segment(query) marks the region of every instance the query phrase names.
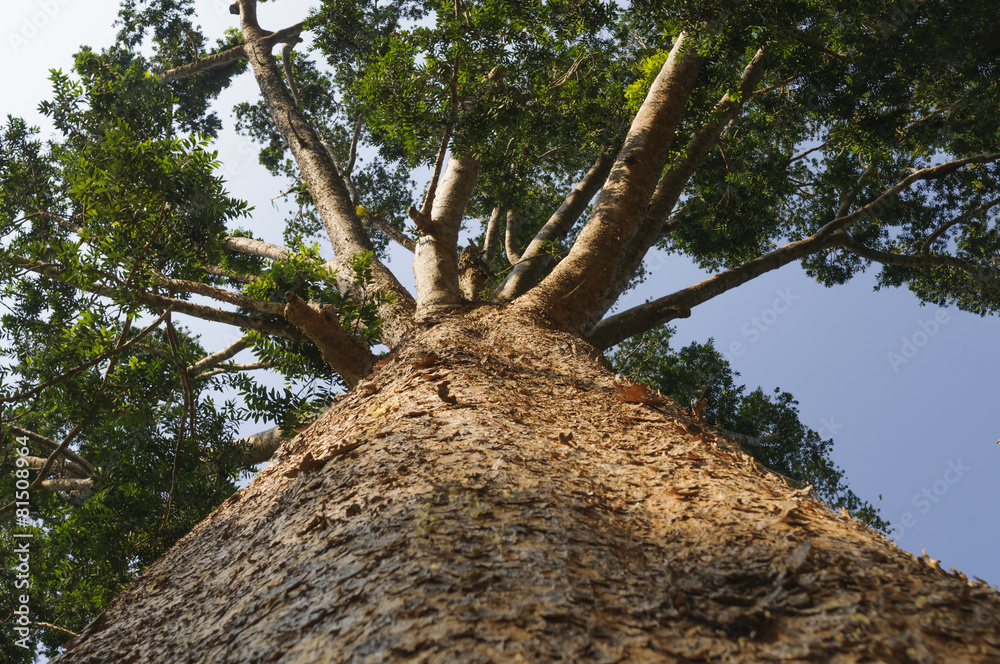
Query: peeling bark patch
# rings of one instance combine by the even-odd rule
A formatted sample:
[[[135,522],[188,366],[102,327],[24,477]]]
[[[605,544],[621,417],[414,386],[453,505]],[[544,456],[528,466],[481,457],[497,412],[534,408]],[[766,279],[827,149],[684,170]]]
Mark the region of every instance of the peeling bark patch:
[[[484,306],[466,318],[447,318],[400,349],[399,358],[378,370],[378,393],[357,390],[341,398],[252,482],[162,557],[54,662],[122,661],[301,662],[797,662],[996,662],[1000,656],[1000,600],[997,593],[895,548],[891,543],[770,474],[703,422],[699,442],[679,427],[694,425],[688,412],[668,400],[654,405],[621,400],[612,375],[565,335],[496,320],[501,315]],[[418,357],[433,351],[461,396],[461,408],[442,402],[439,387],[419,378]],[[332,463],[328,456],[347,440],[362,446]],[[307,458],[328,461],[307,471],[300,469]]]

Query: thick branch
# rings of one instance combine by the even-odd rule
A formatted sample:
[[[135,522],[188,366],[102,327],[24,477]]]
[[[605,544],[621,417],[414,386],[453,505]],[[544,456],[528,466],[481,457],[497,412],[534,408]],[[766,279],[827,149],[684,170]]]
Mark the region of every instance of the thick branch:
[[[270,369],[278,366],[278,362],[253,362],[255,363],[233,364],[229,364],[221,365],[215,368],[196,375],[196,379],[203,379],[223,373],[233,373],[263,369]]]
[[[23,429],[9,423],[8,427],[12,433],[19,437],[26,437],[42,446],[48,450],[53,451],[59,448],[59,443],[33,431]],[[69,449],[64,449],[62,456],[69,461],[76,464],[85,471],[86,475],[91,475],[96,472],[96,467]]]
[[[781,440],[781,435],[778,433],[772,433],[759,436],[753,436],[728,430],[721,427],[715,427],[727,437],[737,442],[745,448],[759,449],[764,446],[775,443]]]
[[[497,295],[502,299],[510,300],[518,297],[536,284],[551,261],[551,254],[546,250],[553,242],[563,239],[606,180],[614,161],[606,155],[601,155],[536,235],[517,261]]]
[[[234,46],[191,63],[164,71],[159,76],[160,82],[167,83],[189,77],[224,66],[239,59],[247,57],[246,44]],[[297,39],[303,28],[303,23],[299,23],[275,32],[264,35],[261,41],[266,45],[272,47],[276,44],[289,42]]]
[[[204,283],[166,277],[160,274],[154,274],[153,282],[176,293],[193,293],[205,296],[223,302],[233,304],[248,310],[266,314],[283,315],[284,305],[280,303],[258,300]]]
[[[247,447],[246,454],[242,461],[244,467],[249,468],[261,463],[268,461],[281,444],[283,431],[280,427],[273,427],[240,440]]]
[[[764,76],[764,50],[760,49],[746,66],[741,77],[739,100],[733,100],[727,92],[716,105],[709,119],[694,133],[687,146],[668,168],[658,183],[651,200],[649,209],[632,241],[627,248],[610,288],[600,304],[591,314],[588,325],[596,323],[613,305],[639,267],[649,249],[663,236],[668,217],[677,204],[690,178],[715,146],[726,127],[739,115],[743,105],[742,101],[748,98]]]
[[[189,373],[196,374],[213,367],[221,363],[230,359],[243,350],[247,348],[248,344],[248,337],[244,335],[228,346],[216,352],[206,356],[188,367],[187,370]]]
[[[739,266],[713,276],[689,287],[606,318],[599,322],[585,338],[596,347],[602,350],[609,348],[630,337],[674,319],[688,317],[692,308],[763,274],[828,247],[843,244],[843,233],[833,237],[814,236],[788,244]]]
[[[958,159],[915,171],[892,187],[886,190],[874,200],[851,213],[846,215],[839,215],[820,229],[814,236],[818,237],[830,235],[840,230],[846,230],[853,224],[870,216],[878,214],[886,209],[900,192],[906,189],[915,182],[943,177],[966,165],[992,162],[1000,160],[1000,152]]]
[[[81,491],[87,494],[92,494],[94,490],[94,480],[87,478],[57,478],[59,479],[43,480],[37,490],[48,492],[60,492]]]
[[[381,214],[377,213],[371,213],[362,217],[362,221],[369,224],[392,240],[399,244],[413,253],[416,247],[416,242],[410,237],[387,222]]]
[[[500,220],[505,214],[505,210],[499,207],[494,207],[488,222],[484,240],[483,253],[484,259],[488,264],[492,262],[495,257],[499,245],[500,225]]]
[[[509,263],[513,266],[517,264],[521,258],[516,242],[516,235],[518,228],[519,217],[515,210],[512,209],[507,211],[505,229],[505,252]]]
[[[984,270],[959,258],[948,255],[930,254],[910,255],[898,254],[869,248],[846,233],[837,233],[838,244],[853,253],[865,259],[883,264],[914,268],[939,268],[944,267],[957,269],[967,273],[982,283],[997,283],[997,277],[989,274]]]
[[[84,478],[89,478],[92,474],[76,462],[63,461],[54,472],[63,472],[70,477],[79,479]],[[40,470],[45,467],[48,458],[29,456],[25,457],[28,470]]]
[[[426,316],[441,307],[447,307],[461,302],[458,274],[458,236],[465,210],[474,191],[478,179],[480,163],[477,157],[452,155],[448,160],[447,168],[442,182],[433,198],[433,204],[429,217],[424,219],[421,236],[417,243],[413,265],[418,296],[418,316]]]
[[[375,363],[375,359],[366,342],[358,337],[345,333],[342,329],[336,313],[329,309],[325,309],[314,303],[307,303],[291,292],[286,292],[286,301],[285,317],[315,343],[320,350],[323,358],[343,379],[348,388],[352,388],[362,379],[370,373]]]
[[[690,38],[682,32],[676,42],[633,122],[620,152],[595,206],[594,212],[569,254],[534,290],[511,305],[519,311],[539,318],[564,331],[580,332],[611,286],[624,254],[644,219],[676,129],[700,68],[700,58],[692,47]]]
[[[241,31],[247,43],[245,47],[258,84],[275,126],[286,142],[298,166],[329,237],[335,253],[342,261],[362,252],[373,252],[372,244],[357,214],[351,197],[334,163],[315,130],[293,101],[270,49],[274,42],[257,24],[254,0],[240,0],[238,5],[241,16]],[[383,328],[383,339],[390,347],[400,343],[409,332],[415,304],[412,297],[384,265],[376,259],[373,266],[376,290],[394,294],[391,302],[383,306],[379,313],[385,321]]]
[[[274,261],[280,261],[288,258],[294,255],[294,253],[285,248],[262,241],[250,238],[229,236],[225,238],[222,243],[223,249],[235,252],[267,258]]]

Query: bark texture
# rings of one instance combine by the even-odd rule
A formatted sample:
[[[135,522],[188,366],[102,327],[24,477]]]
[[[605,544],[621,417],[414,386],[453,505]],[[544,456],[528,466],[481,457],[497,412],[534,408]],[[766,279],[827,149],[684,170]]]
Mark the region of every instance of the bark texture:
[[[602,365],[591,347],[569,335],[532,328],[505,309],[484,306],[448,317],[419,334],[306,430],[279,450],[270,466],[174,547],[82,633],[55,662],[544,662],[996,662],[1000,656],[1000,598],[995,590],[943,571],[929,558],[919,559],[769,473],[708,425],[690,420],[680,407],[643,387],[621,382]]]

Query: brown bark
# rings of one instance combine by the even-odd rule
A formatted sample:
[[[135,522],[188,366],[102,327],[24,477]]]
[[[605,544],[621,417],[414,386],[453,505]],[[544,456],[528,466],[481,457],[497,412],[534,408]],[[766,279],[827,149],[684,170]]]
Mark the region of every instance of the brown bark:
[[[471,303],[481,300],[481,295],[487,282],[491,275],[487,265],[483,261],[477,246],[471,245],[464,248],[461,254],[458,265],[460,290],[463,298]]]
[[[419,662],[695,662],[995,662],[1000,656],[1000,598],[995,590],[941,570],[936,561],[905,553],[876,533],[770,474],[711,427],[656,393],[617,382],[588,345],[568,335],[527,325],[511,310],[482,306],[419,333],[388,362],[276,454],[271,465],[150,568],[52,662]]]
[[[594,212],[569,253],[538,287],[512,304],[521,312],[542,319],[557,329],[575,333],[582,331],[592,312],[607,294],[626,250],[641,225],[667,156],[676,129],[699,70],[700,58],[692,47],[692,39],[681,33],[635,118],[594,208]]]
[[[367,343],[359,337],[347,333],[342,330],[339,319],[332,307],[324,308],[315,303],[307,303],[290,291],[286,295],[284,315],[289,322],[296,326],[316,344],[326,362],[341,376],[348,388],[352,388],[372,370],[375,360]]]

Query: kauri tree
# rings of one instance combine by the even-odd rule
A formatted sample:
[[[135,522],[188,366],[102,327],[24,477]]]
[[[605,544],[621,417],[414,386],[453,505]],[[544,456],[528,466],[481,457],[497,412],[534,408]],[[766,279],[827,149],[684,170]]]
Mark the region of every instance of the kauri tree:
[[[42,638],[62,662],[459,661],[997,661],[1000,654],[1000,599],[995,590],[899,550],[881,536],[875,511],[847,490],[828,457],[829,443],[800,425],[791,394],[744,390],[709,343],[666,353],[670,320],[696,315],[698,305],[792,261],[829,286],[874,267],[881,286],[906,286],[921,300],[991,315],[999,305],[1000,32],[993,6],[981,1],[616,2],[556,0],[325,0],[303,21],[273,31],[257,23],[256,0],[233,3],[234,27],[212,46],[194,23],[191,0],[122,1],[118,44],[78,53],[72,75],[53,74],[54,96],[42,105],[58,136],[47,141],[15,117],[0,132],[3,317],[3,481],[16,500],[5,507],[4,584],[13,589],[3,655],[24,662]],[[262,144],[261,165],[285,178],[297,211],[284,225],[284,247],[262,241],[238,224],[253,211],[226,193],[209,142],[221,126],[211,100],[248,69],[261,94],[236,108],[236,127]],[[643,278],[642,260],[653,247],[691,257],[713,277],[609,316],[620,295]],[[384,260],[390,241],[412,251],[416,297],[403,288]],[[188,316],[232,328],[231,343],[208,349],[181,322]],[[271,463],[245,490],[233,493],[237,473],[270,457]],[[273,419],[275,430],[238,440],[237,422]],[[283,390],[252,378],[259,369],[282,376]],[[426,167],[430,180],[414,201],[413,180]],[[248,348],[255,362],[233,361]]]

